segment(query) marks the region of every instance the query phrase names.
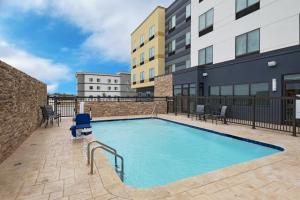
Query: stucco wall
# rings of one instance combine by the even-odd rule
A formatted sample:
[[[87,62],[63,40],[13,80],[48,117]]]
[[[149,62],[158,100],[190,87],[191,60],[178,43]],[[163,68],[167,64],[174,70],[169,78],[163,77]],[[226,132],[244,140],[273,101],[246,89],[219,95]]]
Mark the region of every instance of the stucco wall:
[[[35,130],[39,127],[42,117],[40,109],[40,106],[46,104],[47,98],[47,88],[45,84],[10,66],[5,63],[0,61],[0,163],[16,150],[22,142]]]

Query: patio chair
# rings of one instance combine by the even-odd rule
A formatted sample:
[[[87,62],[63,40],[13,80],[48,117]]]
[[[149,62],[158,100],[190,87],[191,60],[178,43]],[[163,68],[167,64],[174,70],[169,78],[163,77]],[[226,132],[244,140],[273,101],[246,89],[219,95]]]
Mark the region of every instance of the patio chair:
[[[226,120],[227,108],[229,107],[225,106],[222,106],[221,110],[219,114],[215,114],[211,115],[212,121],[215,120],[216,120],[216,125],[218,120],[223,120],[224,124],[226,124]]]
[[[204,120],[205,121],[206,121],[205,110],[205,105],[197,105],[196,110],[196,119],[199,118],[199,119],[203,118]]]
[[[218,122],[218,120],[223,120],[224,124],[226,124],[226,118],[227,108],[229,107],[225,106],[222,106],[220,113],[215,115],[211,115],[212,122],[214,120],[216,120],[216,125]]]
[[[50,121],[53,126],[53,121],[56,120],[57,120],[58,125],[59,127],[59,123],[61,120],[61,115],[56,113],[53,111],[53,107],[50,105],[45,105],[40,107],[42,111],[42,117],[43,115],[42,123],[46,122],[45,127],[46,128],[48,126],[49,122]]]

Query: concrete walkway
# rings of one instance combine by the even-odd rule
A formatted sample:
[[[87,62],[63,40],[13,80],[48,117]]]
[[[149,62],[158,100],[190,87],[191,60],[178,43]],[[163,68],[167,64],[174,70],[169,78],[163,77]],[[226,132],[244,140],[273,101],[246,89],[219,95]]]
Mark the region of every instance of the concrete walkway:
[[[249,127],[233,125],[216,125],[209,122],[200,122],[189,119],[184,116],[160,115],[160,117],[218,131],[240,136],[277,145],[286,149],[284,152],[245,163],[240,164],[202,175],[179,181],[165,186],[149,189],[137,189],[129,187],[122,183],[102,153],[96,154],[95,174],[89,175],[90,169],[86,162],[86,145],[88,140],[93,140],[93,135],[89,138],[80,140],[71,140],[69,130],[72,123],[70,119],[64,119],[60,127],[40,128],[19,147],[16,152],[0,165],[0,200],[49,200],[60,199],[69,200],[78,199],[82,200],[89,199],[170,199],[220,199],[224,200],[229,199],[299,199],[300,195],[300,139],[283,133],[259,129],[253,130]]]

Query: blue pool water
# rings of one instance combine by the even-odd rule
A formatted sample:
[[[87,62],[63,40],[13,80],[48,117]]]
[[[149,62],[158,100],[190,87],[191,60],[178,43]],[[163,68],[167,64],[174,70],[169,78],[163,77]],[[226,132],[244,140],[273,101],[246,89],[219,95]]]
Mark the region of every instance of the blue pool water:
[[[125,171],[124,183],[134,187],[143,188],[164,185],[172,182],[229,166],[273,154],[279,152],[280,150],[257,144],[240,140],[199,129],[159,119],[140,119],[138,120],[130,120],[114,121],[96,122],[92,124],[94,136],[100,141],[117,149],[118,153],[124,157]],[[112,162],[113,158],[107,155]]]

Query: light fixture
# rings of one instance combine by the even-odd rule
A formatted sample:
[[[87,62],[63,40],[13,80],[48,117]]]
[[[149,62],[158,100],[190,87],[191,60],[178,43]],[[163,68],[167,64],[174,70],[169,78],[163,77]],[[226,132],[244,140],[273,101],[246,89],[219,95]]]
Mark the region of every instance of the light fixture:
[[[203,73],[203,77],[207,77],[208,75],[208,73]]]
[[[275,61],[269,61],[268,64],[269,67],[276,67],[277,66],[277,62]]]
[[[277,91],[277,79],[273,78],[275,79],[272,79],[272,91],[275,92]]]

